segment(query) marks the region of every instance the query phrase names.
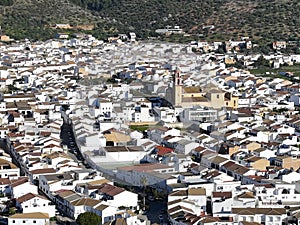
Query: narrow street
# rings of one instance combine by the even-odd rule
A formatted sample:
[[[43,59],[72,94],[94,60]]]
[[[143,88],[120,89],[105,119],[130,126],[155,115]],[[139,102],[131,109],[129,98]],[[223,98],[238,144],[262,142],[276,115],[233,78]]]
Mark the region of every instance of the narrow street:
[[[82,163],[84,159],[76,143],[73,131],[71,125],[64,123],[61,127],[61,132],[60,136],[62,140],[62,144],[65,145],[67,145],[68,149],[68,153],[69,152],[71,156],[75,156],[73,158],[77,159],[75,160]]]
[[[152,201],[146,200],[146,206],[147,204],[149,206],[148,210],[146,210],[145,214],[151,222],[153,225],[153,223],[162,224],[168,224],[168,217],[166,212],[167,208],[167,202],[165,201],[155,201],[157,200]]]
[[[86,162],[85,164],[84,158],[78,147],[76,143],[75,137],[72,128],[71,121],[66,114],[62,113],[64,119],[64,123],[61,127],[61,134],[62,144],[67,146],[69,155],[76,161],[80,162],[83,166],[87,168],[91,168]],[[150,201],[146,195],[146,201],[147,209],[143,214],[147,216],[151,223],[164,224],[169,224],[167,213],[167,202],[165,198],[163,201],[154,200]],[[140,190],[136,187],[133,187],[132,184],[119,180],[114,176],[107,174],[103,173],[104,177],[118,184],[125,185],[128,190],[136,193],[142,196],[142,190]]]

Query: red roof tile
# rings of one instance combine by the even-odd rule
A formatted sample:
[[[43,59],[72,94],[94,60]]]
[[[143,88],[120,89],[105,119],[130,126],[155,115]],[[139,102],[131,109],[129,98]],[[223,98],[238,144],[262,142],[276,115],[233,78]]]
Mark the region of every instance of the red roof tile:
[[[170,148],[168,148],[161,146],[157,146],[154,148],[158,150],[157,155],[162,156],[166,154],[168,154],[174,152],[174,150]]]

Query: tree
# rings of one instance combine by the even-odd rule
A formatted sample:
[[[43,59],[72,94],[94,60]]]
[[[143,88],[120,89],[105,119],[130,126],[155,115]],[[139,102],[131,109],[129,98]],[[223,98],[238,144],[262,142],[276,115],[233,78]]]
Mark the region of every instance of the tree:
[[[142,176],[144,177],[141,177],[140,182],[143,186],[143,210],[147,209],[146,208],[146,190],[147,182],[148,182],[146,177]]]
[[[265,67],[270,67],[270,62],[261,55],[257,60],[256,62],[255,60],[254,66],[258,68]]]
[[[86,213],[82,213],[77,217],[76,222],[77,224],[82,225],[100,225],[102,220],[102,218],[95,213],[91,212],[84,212]]]

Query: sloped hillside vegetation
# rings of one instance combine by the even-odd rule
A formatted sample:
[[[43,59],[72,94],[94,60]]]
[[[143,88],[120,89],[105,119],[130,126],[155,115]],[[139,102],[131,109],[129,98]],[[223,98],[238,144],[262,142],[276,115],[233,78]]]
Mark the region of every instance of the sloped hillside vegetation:
[[[23,38],[25,37],[38,39],[52,37],[56,31],[50,28],[54,23],[85,24],[93,24],[95,28],[90,32],[97,36],[106,35],[111,35],[133,31],[141,38],[146,38],[150,36],[157,36],[155,30],[161,28],[178,25],[187,33],[196,37],[214,40],[222,40],[239,38],[243,36],[247,36],[255,40],[263,39],[267,41],[278,40],[298,40],[300,32],[300,0],[294,0],[179,0],[60,0],[2,0],[0,10],[0,22],[4,32],[16,38]]]

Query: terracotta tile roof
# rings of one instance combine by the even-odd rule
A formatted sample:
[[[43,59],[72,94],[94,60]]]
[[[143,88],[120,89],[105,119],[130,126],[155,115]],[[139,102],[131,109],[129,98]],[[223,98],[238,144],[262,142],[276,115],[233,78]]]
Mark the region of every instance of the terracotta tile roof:
[[[235,164],[227,168],[227,170],[234,172],[238,174],[243,174],[249,171],[250,170],[246,167],[241,165]]]
[[[185,93],[200,93],[201,92],[201,88],[198,86],[191,86],[187,87],[184,87],[183,89]]]
[[[228,159],[220,156],[218,154],[217,156],[213,158],[212,163],[217,164],[224,163],[222,162],[228,161]]]
[[[212,192],[212,197],[215,198],[223,198],[227,199],[232,197],[232,192]]]
[[[202,157],[208,155],[208,156],[217,155],[217,152],[210,150],[207,149],[205,150],[201,153]]]
[[[18,202],[21,203],[25,202],[36,197],[41,198],[47,200],[49,200],[43,196],[34,194],[32,193],[28,193],[24,195],[23,195],[18,198],[17,199]]]
[[[188,195],[198,195],[196,196],[202,195],[206,195],[206,189],[204,188],[189,188],[187,192],[188,192]]]
[[[102,204],[98,206],[94,209],[101,211],[102,211],[110,206]]]
[[[69,155],[63,152],[56,152],[58,151],[54,152],[45,156],[47,158],[53,159],[61,157],[63,158],[72,159]]]
[[[43,169],[39,169],[31,170],[30,173],[33,174],[43,174],[54,173],[58,172],[53,168],[41,168]]]
[[[282,215],[286,214],[286,209],[284,208],[232,208],[232,214],[247,215],[263,214],[266,215]]]
[[[186,190],[177,190],[179,191],[175,191],[169,194],[169,196],[188,196],[188,191]]]
[[[171,205],[178,203],[182,201],[181,199],[175,199],[177,200],[170,201],[166,204]]]
[[[69,196],[77,193],[72,190],[60,189],[62,190],[58,190],[54,192],[61,197],[64,197]]]
[[[178,211],[183,210],[183,211],[193,213],[193,210],[183,206],[178,206],[180,205],[176,206],[168,210],[168,213],[171,214]]]
[[[90,182],[86,183],[92,186],[95,185],[101,185],[105,183],[109,183],[110,181],[106,179],[101,179],[97,180],[94,180]]]
[[[220,171],[215,170],[211,171],[201,177],[204,179],[210,179],[218,176],[222,173],[218,172]]]
[[[259,160],[264,159],[262,157],[252,156],[249,157],[244,160],[247,162],[255,162]]]
[[[49,214],[47,213],[36,212],[32,213],[29,213],[15,214],[9,217],[11,219],[49,219]]]
[[[207,148],[200,146],[197,147],[193,150],[196,152],[201,152],[205,150]]]
[[[29,155],[34,156],[41,156],[42,155],[41,152],[30,152]]]
[[[11,186],[13,187],[16,187],[20,185],[28,182],[28,177],[20,177],[16,180],[12,180],[11,182]]]
[[[201,221],[201,224],[213,224],[211,223],[215,224],[219,224],[216,222],[220,222],[221,220],[219,218],[211,217],[208,216],[206,217],[199,221]]]
[[[155,128],[160,131],[165,132],[172,129],[172,128],[165,127],[161,126],[162,127]]]
[[[107,141],[111,141],[117,143],[122,143],[129,142],[131,140],[130,136],[120,132],[114,131],[116,132],[105,133],[104,135]]]
[[[107,152],[131,152],[144,151],[142,147],[138,146],[111,146],[107,147],[104,147],[104,150]]]
[[[226,163],[222,166],[226,169],[227,169],[236,163],[232,161],[230,161]]]
[[[11,183],[11,181],[7,178],[0,178],[0,185],[6,185]]]
[[[174,152],[174,150],[170,148],[168,148],[161,146],[157,146],[154,148],[158,150],[157,155],[161,156]]]
[[[49,144],[43,147],[44,148],[52,148],[56,147],[61,148],[60,146],[53,144]]]
[[[71,205],[76,206],[88,206],[93,207],[101,203],[103,201],[99,200],[98,200],[90,198],[80,198],[82,199],[78,199],[71,202]]]
[[[149,141],[147,142],[146,142],[140,145],[146,147],[151,145],[154,144],[156,143],[154,143]]]
[[[98,192],[101,193],[103,193],[110,196],[114,196],[119,194],[125,191],[125,189],[123,188],[117,187],[106,183],[106,184],[101,185],[99,189],[98,187]]]
[[[252,199],[250,198],[255,199],[255,197],[253,193],[251,192],[246,192],[240,195],[238,195],[238,198],[243,198]]]
[[[268,183],[264,184],[266,183],[262,184],[260,183],[258,184],[254,184],[255,187],[262,187],[262,186],[266,188],[274,188],[274,185],[272,183]]]
[[[164,137],[163,140],[167,141],[175,137],[176,136],[168,135]]]

